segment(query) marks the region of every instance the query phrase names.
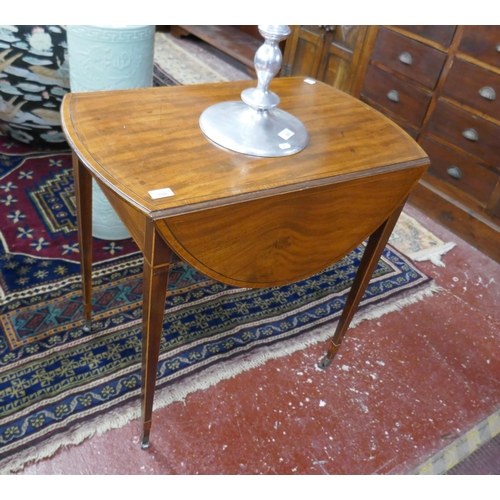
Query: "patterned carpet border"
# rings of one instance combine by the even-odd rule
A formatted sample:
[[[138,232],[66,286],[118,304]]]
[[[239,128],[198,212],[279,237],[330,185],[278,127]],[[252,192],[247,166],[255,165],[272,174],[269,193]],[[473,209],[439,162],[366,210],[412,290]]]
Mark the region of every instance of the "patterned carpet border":
[[[94,331],[90,335],[83,332],[81,319],[68,321],[66,329],[56,325],[43,340],[32,340],[12,350],[5,345],[0,352],[0,397],[3,403],[0,419],[0,472],[12,472],[28,461],[50,456],[62,445],[75,444],[92,435],[122,425],[139,416],[141,332],[140,277],[107,276],[96,290],[93,306],[102,305],[102,312],[97,311]],[[232,288],[202,277],[184,264],[176,271],[180,277],[169,291],[157,383],[156,408],[182,400],[190,393],[208,387],[271,359],[283,356],[329,338],[340,313],[362,253],[361,247],[327,271],[289,287],[253,290]],[[420,272],[395,250],[387,249],[363,300],[353,326],[364,319],[378,317],[435,293],[438,289],[429,278]],[[13,326],[24,324],[22,318],[26,310],[10,311],[10,321]],[[62,302],[58,297],[44,306],[49,307]],[[73,289],[67,293],[81,302]],[[114,298],[128,296],[124,303]],[[235,318],[234,310],[240,311],[240,317]]]
[[[79,248],[77,236],[75,195],[73,191],[72,158],[70,150],[50,151],[37,150],[8,138],[0,134],[0,307],[16,308],[26,304],[36,304],[46,293],[57,294],[59,289],[77,283],[80,279]],[[94,267],[93,272],[96,278],[114,273],[133,266],[141,254],[134,242],[130,239],[118,242],[95,240],[93,250]]]
[[[245,71],[240,70],[222,59],[223,53],[213,54],[209,51],[212,47],[199,40],[195,42],[189,37],[176,38],[169,33],[157,32],[155,36],[155,52],[154,56],[155,66],[155,76],[165,85],[179,84],[183,85],[187,84],[210,83],[232,80],[252,80],[251,76]]]

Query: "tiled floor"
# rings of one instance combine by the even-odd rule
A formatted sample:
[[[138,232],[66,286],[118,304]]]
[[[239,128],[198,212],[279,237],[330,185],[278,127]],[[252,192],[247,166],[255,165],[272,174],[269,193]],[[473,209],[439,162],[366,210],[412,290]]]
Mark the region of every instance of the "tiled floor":
[[[498,434],[486,443],[472,454],[464,459],[448,471],[447,475],[500,475],[500,434]]]
[[[334,364],[324,372],[315,368],[327,345],[320,344],[267,363],[208,389],[191,394],[183,401],[154,412],[151,448],[140,450],[138,420],[77,445],[59,450],[53,457],[25,467],[22,474],[409,474],[430,457],[500,408],[500,266],[410,206],[407,211],[444,241],[455,241],[458,245],[444,257],[445,269],[427,262],[418,264],[444,289],[438,295],[377,319],[363,322],[349,331]]]

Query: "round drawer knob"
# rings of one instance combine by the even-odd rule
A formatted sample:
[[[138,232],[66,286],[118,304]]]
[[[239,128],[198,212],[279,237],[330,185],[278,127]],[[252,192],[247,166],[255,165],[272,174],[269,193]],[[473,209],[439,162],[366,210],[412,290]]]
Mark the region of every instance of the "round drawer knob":
[[[478,140],[478,136],[477,132],[473,129],[467,129],[462,132],[463,137],[470,141],[475,142]]]
[[[401,62],[407,65],[411,65],[412,63],[412,55],[407,52],[403,52],[398,57]]]
[[[496,49],[499,53],[500,51],[500,42],[498,45],[497,43]]]
[[[462,175],[461,170],[456,166],[450,166],[447,170],[448,175],[449,175],[453,178],[458,180],[461,179]]]
[[[496,95],[495,91],[492,87],[486,86],[488,87],[484,87],[479,90],[479,95],[480,95],[484,98],[492,101],[496,99]]]
[[[392,101],[397,103],[401,101],[400,100],[398,92],[395,90],[391,90],[387,93],[387,97]]]

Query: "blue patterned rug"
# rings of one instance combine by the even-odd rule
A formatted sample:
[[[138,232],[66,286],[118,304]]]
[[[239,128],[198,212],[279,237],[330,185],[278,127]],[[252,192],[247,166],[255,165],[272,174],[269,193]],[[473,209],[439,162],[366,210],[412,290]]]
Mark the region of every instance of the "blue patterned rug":
[[[96,431],[120,425],[139,415],[141,340],[142,258],[132,240],[116,242],[94,239],[94,320],[92,333],[84,333],[71,161],[69,152],[37,151],[0,136],[0,472],[8,472],[20,467],[27,461],[51,455],[60,445],[79,442]],[[335,265],[315,276],[290,286],[253,290],[232,288],[209,279],[186,265],[178,265],[172,274],[167,300],[158,377],[157,403],[163,405],[263,362],[326,339],[332,334],[333,324],[340,315],[363,250],[361,246]],[[432,292],[432,281],[395,250],[387,248],[364,298],[357,319],[387,312]]]

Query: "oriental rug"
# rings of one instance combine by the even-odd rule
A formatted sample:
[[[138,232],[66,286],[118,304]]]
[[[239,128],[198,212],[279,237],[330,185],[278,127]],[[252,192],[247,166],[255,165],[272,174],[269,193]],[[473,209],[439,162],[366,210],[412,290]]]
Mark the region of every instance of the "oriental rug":
[[[445,267],[442,257],[457,245],[453,242],[446,242],[446,243],[426,229],[414,218],[403,212],[398,220],[398,222],[390,238],[389,242],[414,261],[430,261],[435,265],[441,267]]]
[[[226,81],[245,80],[251,80],[252,78],[244,67],[235,67],[238,63],[230,58],[223,59],[224,55],[207,44],[191,36],[187,37],[176,38],[168,32],[156,32],[155,37],[154,70],[155,84],[159,85],[210,83]]]
[[[49,456],[62,445],[79,442],[95,433],[119,426],[139,416],[141,341],[142,257],[132,239],[116,242],[93,239],[93,332],[84,333],[79,258],[70,151],[37,151],[0,135],[0,471],[5,473],[20,468],[27,461]],[[184,264],[178,264],[172,273],[168,291],[156,395],[157,406],[163,406],[250,368],[329,338],[342,309],[364,248],[360,246],[341,261],[318,275],[289,286],[255,290],[230,287],[211,280]],[[430,279],[394,248],[387,247],[353,323],[390,312],[435,292],[436,288]]]

